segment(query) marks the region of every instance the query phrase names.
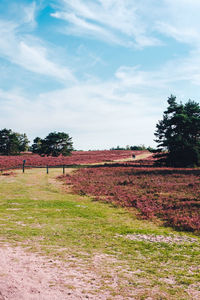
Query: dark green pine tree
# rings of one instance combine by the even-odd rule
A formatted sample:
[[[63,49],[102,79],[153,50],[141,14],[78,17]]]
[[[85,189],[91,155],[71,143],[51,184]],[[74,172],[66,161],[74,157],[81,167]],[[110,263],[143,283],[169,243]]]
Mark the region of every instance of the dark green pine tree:
[[[168,99],[169,106],[163,115],[163,119],[156,124],[156,133],[155,131],[156,140],[155,140],[158,144],[158,151],[167,151],[166,161],[167,165],[171,166],[180,167],[191,166],[191,167],[200,165],[200,108],[199,104],[189,99],[187,103],[183,104],[182,103],[178,104],[175,96],[171,95]]]
[[[19,153],[27,150],[28,148],[28,144],[29,142],[27,137],[26,134],[22,134],[14,132],[10,129],[3,128],[5,129],[0,130],[0,154],[5,155],[15,155],[19,154]]]
[[[42,139],[38,137],[34,139],[32,147],[32,152],[40,155],[43,156],[47,155],[48,156],[54,156],[56,157],[62,154],[64,156],[70,155],[72,150],[73,150],[73,144],[72,139],[67,133],[61,132],[52,132],[48,134],[48,136],[44,139]]]

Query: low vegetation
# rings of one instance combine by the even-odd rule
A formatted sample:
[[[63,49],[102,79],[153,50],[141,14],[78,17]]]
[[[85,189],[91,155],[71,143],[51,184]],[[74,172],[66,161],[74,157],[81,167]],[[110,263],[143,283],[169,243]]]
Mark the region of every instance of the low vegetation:
[[[94,201],[94,199],[87,196],[74,195],[55,179],[61,173],[62,169],[52,169],[47,176],[43,169],[29,169],[24,175],[20,170],[10,175],[8,171],[6,176],[0,176],[0,219],[1,223],[0,230],[1,239],[12,244],[19,244],[39,252],[64,261],[69,259],[72,255],[79,261],[80,265],[85,265],[88,269],[94,268],[93,259],[97,255],[103,258],[101,262],[101,270],[102,282],[101,291],[109,289],[113,300],[116,295],[138,299],[145,299],[149,297],[156,299],[196,299],[200,295],[199,274],[200,259],[199,255],[200,251],[199,237],[188,233],[179,233],[168,227],[164,227],[151,221],[139,220],[136,211],[129,212],[123,208],[117,208],[111,204]],[[115,286],[111,285],[115,279]]]
[[[155,168],[139,167],[141,168],[133,167],[127,163],[122,166],[118,164],[114,166],[110,165],[106,166],[97,166],[92,168],[82,169],[70,175],[64,176],[63,179],[66,183],[73,186],[73,191],[81,195],[88,195],[95,196],[95,200],[101,200],[119,205],[119,206],[132,208],[133,207],[138,209],[138,215],[143,218],[148,219],[153,219],[157,218],[161,219],[163,223],[178,229],[183,230],[200,232],[200,179],[199,181],[200,170],[189,169]]]
[[[108,161],[110,162],[116,160],[131,159],[134,152],[136,156],[145,152],[141,151],[110,151],[106,150],[104,151],[73,151],[71,156],[64,156],[60,155],[59,157],[55,157],[49,156],[41,157],[40,155],[29,153],[24,155],[16,156],[0,156],[0,170],[5,170],[11,168],[15,168],[22,167],[23,161],[25,161],[25,166],[41,167],[46,165],[53,166],[63,165],[86,164],[96,163]]]
[[[168,100],[169,108],[164,112],[163,119],[157,125],[156,137],[161,155],[153,156],[154,149],[128,148],[131,150],[95,151],[72,151],[72,141],[68,134],[52,132],[44,139],[36,138],[31,148],[32,152],[16,156],[10,156],[10,154],[19,154],[27,149],[28,141],[26,136],[4,129],[0,131],[0,171],[0,230],[1,242],[20,245],[63,261],[67,260],[80,266],[94,271],[103,279],[98,291],[109,291],[112,300],[119,295],[125,299],[189,299],[200,299],[200,236],[200,183],[199,179],[200,151],[200,105],[190,100],[184,105],[176,103],[176,98],[172,95]],[[66,169],[67,175],[61,176],[61,170],[53,168],[48,175],[40,167],[51,166],[58,167],[64,165],[79,167],[79,170]],[[21,167],[25,164],[25,173],[16,169]],[[100,267],[95,264],[96,257]]]

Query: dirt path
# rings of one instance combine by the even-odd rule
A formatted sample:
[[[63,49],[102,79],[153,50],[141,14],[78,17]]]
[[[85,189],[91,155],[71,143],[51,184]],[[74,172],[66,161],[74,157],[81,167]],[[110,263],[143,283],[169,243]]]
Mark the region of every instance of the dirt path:
[[[139,154],[141,155],[136,155],[135,159],[133,160],[138,160],[145,159],[152,156],[152,153],[148,152],[150,153]]]
[[[115,227],[111,227],[112,231],[110,236],[110,231],[99,232],[85,213],[87,207],[90,214],[94,212],[100,225],[109,226],[111,221],[117,226],[127,220],[127,216],[111,213],[111,207],[107,211],[109,223],[104,222],[105,214],[102,218],[102,208],[87,199],[75,199],[80,196],[67,194],[65,186],[54,178],[62,174],[62,170],[51,169],[47,176],[44,169],[38,170],[27,170],[25,174],[17,170],[13,176],[0,176],[1,187],[0,192],[1,233],[0,246],[0,300],[82,300],[86,299],[97,300],[137,300],[146,299],[150,300],[163,299],[170,300],[179,299],[200,300],[199,284],[194,279],[193,284],[181,286],[174,276],[162,276],[158,273],[153,277],[149,276],[151,270],[156,273],[155,265],[162,269],[163,265],[160,264],[160,254],[148,252],[148,257],[152,257],[153,263],[144,260],[144,255],[148,245],[140,244],[130,244],[128,255],[134,254],[131,259],[133,260],[133,268],[129,267],[130,259],[127,263],[114,254],[103,254],[101,243],[97,248],[92,245],[92,252],[88,251],[84,252],[83,241],[78,239],[81,231],[85,241],[98,243],[98,236],[105,236],[105,246],[111,249],[117,245],[117,250],[125,251],[119,241],[112,240]],[[123,245],[127,240],[158,243],[160,248],[166,250],[162,243],[174,242],[173,238],[169,241],[163,234],[162,230],[158,229],[156,237],[152,233],[152,223],[150,232],[144,222],[131,219],[131,226],[127,223],[126,228],[131,228],[135,226],[143,229],[146,234],[130,234],[124,237]],[[189,274],[182,262],[175,261],[181,272],[189,277],[199,270],[198,263],[192,261],[193,254],[188,247],[187,255],[191,257],[191,269]],[[173,291],[180,290],[177,297],[171,297],[167,290]],[[174,274],[173,259],[169,267],[169,274]],[[191,239],[181,238],[180,242],[195,242]],[[76,243],[69,244],[73,238]],[[67,206],[62,203],[69,201]],[[184,254],[184,247],[180,253]],[[82,224],[84,230],[80,231]],[[118,239],[118,234],[113,239]],[[71,172],[70,168],[65,172]],[[93,235],[90,241],[91,231]],[[144,271],[146,266],[148,273]],[[173,252],[176,257],[177,252]]]
[[[148,152],[145,153],[137,155],[136,156],[135,158],[130,157],[128,158],[121,159],[110,161],[109,162],[109,164],[121,163],[124,162],[137,161],[142,159],[146,159],[152,156],[152,153]],[[96,165],[96,164],[98,165],[103,164],[101,165],[108,163],[108,162],[105,161],[101,163],[95,163],[90,165]]]
[[[84,268],[80,263],[80,261],[74,260],[72,267],[72,263],[65,263],[32,253],[20,247],[12,247],[8,245],[2,245],[0,251],[0,300],[52,300],[91,299],[97,299],[101,300],[108,299],[125,299],[120,296],[111,296],[109,291],[99,291],[102,278],[98,276],[95,270],[101,262],[102,257],[96,257],[94,261],[94,270]]]
[[[116,278],[116,274],[111,270],[104,270],[104,267],[111,258],[106,255],[100,254],[94,255],[92,263],[88,264],[83,262],[80,258],[75,258],[72,254],[64,261],[31,252],[29,249],[30,246],[27,242],[27,247],[22,247],[19,242],[16,247],[6,242],[0,241],[0,300],[74,300],[88,299],[95,300],[110,300],[112,299],[121,300],[125,297],[118,295],[112,295],[112,290],[117,286],[119,279]],[[50,174],[48,181],[52,186],[62,190],[62,184],[56,180],[54,175]],[[5,179],[12,184],[12,176]],[[30,176],[33,181],[30,187],[34,184],[34,173]],[[110,278],[107,279],[105,274],[109,274]],[[125,299],[134,299],[129,297]],[[105,287],[109,284],[109,288]],[[71,170],[67,170],[69,173]],[[46,176],[44,172],[44,177]]]

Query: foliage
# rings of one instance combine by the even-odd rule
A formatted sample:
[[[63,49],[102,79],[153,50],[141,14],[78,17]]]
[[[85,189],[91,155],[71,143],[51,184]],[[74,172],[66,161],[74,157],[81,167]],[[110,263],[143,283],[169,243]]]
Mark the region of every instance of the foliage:
[[[156,153],[158,152],[158,150],[150,146],[148,147],[147,148],[147,149],[149,152]]]
[[[84,195],[86,194],[95,196],[97,200],[102,200],[114,203],[124,207],[132,207],[137,208],[141,216],[146,219],[159,218],[163,220],[168,225],[181,230],[196,231],[200,231],[200,202],[199,198],[200,186],[199,178],[200,170],[190,169],[156,168],[140,168],[132,167],[127,164],[127,166],[106,166],[81,169],[71,175],[65,175],[65,182],[73,185],[74,192]]]
[[[62,154],[64,156],[70,155],[70,154],[73,149],[73,145],[72,140],[67,133],[61,132],[52,132],[44,139],[42,139],[38,137],[35,138],[33,142],[34,142],[32,146],[32,152],[44,156],[46,155],[49,156],[57,157]]]
[[[163,119],[156,124],[157,129],[155,133],[156,139],[155,141],[158,143],[158,147],[160,151],[166,150],[168,152],[166,161],[168,165],[177,167],[184,166],[196,166],[200,165],[200,108],[199,104],[195,102],[190,100],[184,104],[177,104],[175,96],[171,95],[168,99],[168,103],[169,105],[166,111],[164,112]]]
[[[111,148],[110,150],[125,150],[138,151],[142,151],[147,150],[151,152],[157,152],[157,150],[156,150],[149,146],[149,147],[144,146],[146,145],[137,145],[131,146],[127,145],[126,147],[121,147],[119,146]]]
[[[144,153],[140,151],[113,151],[105,150],[103,151],[72,151],[72,156],[64,156],[54,157],[48,156],[42,157],[36,154],[31,154],[23,155],[15,157],[11,156],[0,156],[0,169],[4,169],[4,170],[12,168],[21,167],[23,160],[26,160],[26,165],[33,166],[45,166],[47,165],[52,166],[65,165],[84,164],[104,162],[109,162],[115,160],[132,159],[132,153],[139,154]]]
[[[48,256],[49,260],[64,263],[69,260],[70,268],[75,268],[78,275],[83,273],[83,293],[78,294],[84,298],[91,297],[85,293],[84,282],[90,282],[89,287],[92,291],[91,298],[99,299],[102,294],[108,295],[107,299],[152,299],[184,300],[199,299],[199,293],[200,237],[185,233],[178,233],[169,228],[158,226],[154,223],[136,219],[134,213],[130,213],[126,210],[99,202],[93,201],[88,197],[83,197],[66,193],[55,182],[55,177],[61,174],[61,169],[52,169],[47,178],[44,171],[39,169],[31,169],[25,175],[20,171],[15,171],[15,177],[0,176],[0,216],[1,220],[0,233],[2,244],[19,245],[42,255]],[[144,236],[144,240],[131,240],[129,236],[139,237]],[[153,235],[154,239],[162,237],[161,241],[148,241]],[[94,282],[94,278],[100,278],[98,285]],[[73,295],[66,298],[73,298]]]
[[[43,151],[41,151],[42,149],[42,139],[40,137],[36,137],[33,141],[33,143],[30,149],[33,153],[41,154],[39,153]]]
[[[131,150],[134,150],[139,151],[146,150],[148,149],[144,146],[146,145],[141,145],[137,146],[129,146],[130,151]]]
[[[119,144],[117,147],[113,147],[110,149],[111,151],[116,150],[120,151],[127,150],[131,150],[124,147],[120,147]]]
[[[28,148],[28,144],[29,142],[27,137],[26,134],[22,134],[14,132],[10,129],[7,129],[5,128],[0,131],[0,153],[3,155],[15,155],[27,150]]]

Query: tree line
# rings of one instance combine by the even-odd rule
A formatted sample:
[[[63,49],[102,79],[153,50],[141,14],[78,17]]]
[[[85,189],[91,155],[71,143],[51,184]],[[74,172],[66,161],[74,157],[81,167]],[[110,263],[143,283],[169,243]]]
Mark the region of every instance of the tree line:
[[[5,129],[0,130],[0,155],[18,155],[22,152],[28,151],[28,150],[36,154],[43,156],[47,155],[48,156],[54,156],[56,157],[62,154],[65,156],[70,154],[73,149],[73,144],[72,139],[67,133],[61,132],[52,132],[47,135],[44,139],[37,137],[33,140],[32,146],[29,146],[30,141],[28,139],[26,134],[21,134],[13,131],[10,129],[3,128]]]
[[[148,150],[152,152],[159,151],[163,163],[168,166],[183,167],[189,167],[200,166],[200,108],[199,103],[189,100],[184,104],[182,103],[177,103],[175,96],[171,95],[168,99],[168,108],[164,111],[162,120],[158,121],[155,133],[156,141],[158,145],[156,150],[150,147],[146,148],[143,146],[130,146],[126,147],[126,150]],[[58,156],[61,154],[65,156],[70,154],[73,149],[73,145],[72,138],[67,133],[61,132],[51,132],[43,139],[39,137],[35,138],[31,147],[29,147],[29,141],[25,133],[21,134],[5,128],[0,131],[0,155],[16,155],[28,150],[33,152],[42,156]],[[117,150],[123,150],[125,149],[118,146],[117,148],[111,148]]]
[[[110,148],[110,150],[125,150],[138,151],[142,151],[146,150],[150,152],[156,153],[157,151],[158,150],[150,146],[146,147],[145,145],[135,145],[131,146],[127,145],[128,146],[124,147],[119,146]]]

